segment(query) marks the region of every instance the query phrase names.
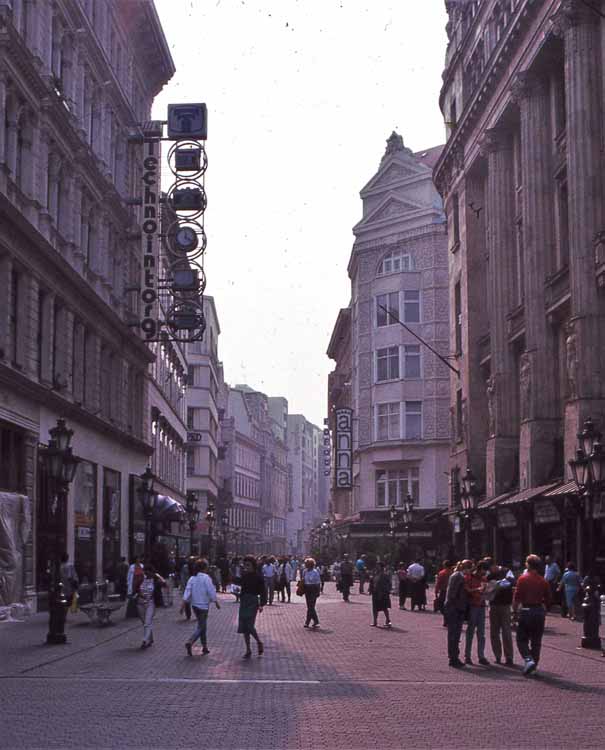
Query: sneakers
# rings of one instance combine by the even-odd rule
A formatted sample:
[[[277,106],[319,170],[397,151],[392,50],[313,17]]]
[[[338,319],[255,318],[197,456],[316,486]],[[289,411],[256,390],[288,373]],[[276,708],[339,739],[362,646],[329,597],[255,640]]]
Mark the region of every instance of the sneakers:
[[[185,646],[187,653],[190,657],[193,655],[192,652],[192,645],[190,642],[186,642],[185,645]]]
[[[209,650],[205,645],[202,650],[202,654],[205,655],[209,654],[210,652]]]
[[[472,661],[471,657],[466,657],[465,660],[465,664],[468,665],[473,665],[473,661]]]
[[[523,669],[523,675],[528,676],[536,670],[537,666],[533,659],[530,658],[525,660],[525,665]]]

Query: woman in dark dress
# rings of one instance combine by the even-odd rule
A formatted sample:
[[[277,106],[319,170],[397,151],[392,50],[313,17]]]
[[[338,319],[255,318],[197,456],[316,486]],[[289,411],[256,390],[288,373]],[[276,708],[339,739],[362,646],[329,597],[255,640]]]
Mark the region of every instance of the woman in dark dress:
[[[243,573],[241,580],[241,586],[238,628],[238,633],[243,634],[246,646],[245,660],[252,656],[250,645],[251,636],[257,643],[259,657],[264,653],[264,647],[256,630],[255,624],[257,613],[261,612],[266,603],[266,592],[263,578],[259,575],[256,561],[252,556],[244,557]]]
[[[378,614],[380,612],[384,613],[386,621],[386,627],[391,627],[390,615],[389,612],[391,605],[390,599],[391,585],[391,580],[389,575],[385,571],[385,564],[382,562],[377,563],[375,574],[373,578],[372,593],[372,598],[373,620],[372,626],[376,627]]]

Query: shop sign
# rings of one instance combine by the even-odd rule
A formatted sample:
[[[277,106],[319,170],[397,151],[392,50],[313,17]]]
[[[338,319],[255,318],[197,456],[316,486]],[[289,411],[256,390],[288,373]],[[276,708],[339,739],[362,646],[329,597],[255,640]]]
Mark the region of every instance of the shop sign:
[[[347,408],[335,409],[335,489],[352,489],[352,410]]]
[[[144,141],[143,152],[143,197],[142,204],[143,220],[142,224],[143,262],[141,290],[142,314],[141,327],[146,339],[154,339],[157,334],[157,278],[156,241],[159,227],[158,202],[159,139],[151,138]]]
[[[92,537],[92,529],[89,527],[78,526],[80,527],[76,527],[76,535],[78,539],[85,540],[90,540]]]
[[[485,531],[485,524],[483,520],[480,516],[476,515],[471,518],[471,529],[474,531]]]
[[[323,438],[324,472],[324,476],[330,476],[331,472],[331,457],[332,453],[331,446],[330,431],[328,427],[326,426],[323,431]],[[328,419],[324,419],[324,424],[327,424]]]
[[[454,533],[458,534],[459,533],[461,532],[461,524],[460,519],[457,515],[454,519],[454,523],[453,525],[454,529]]]
[[[133,535],[134,541],[138,543],[144,543],[145,541],[145,536],[144,532],[135,532]]]
[[[188,432],[187,435],[187,442],[190,443],[198,443],[202,441],[202,433],[200,432]]]
[[[534,523],[539,524],[556,523],[560,522],[560,515],[558,510],[550,500],[539,500],[534,503]]]
[[[517,520],[513,511],[508,508],[499,508],[497,511],[497,524],[498,528],[513,528],[517,526]]]

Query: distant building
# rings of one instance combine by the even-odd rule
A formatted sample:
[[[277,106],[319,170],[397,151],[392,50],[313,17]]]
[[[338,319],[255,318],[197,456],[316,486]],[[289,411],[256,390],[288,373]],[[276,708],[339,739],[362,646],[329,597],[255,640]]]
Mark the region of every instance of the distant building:
[[[445,357],[449,352],[447,237],[441,201],[432,181],[432,169],[440,154],[441,146],[413,154],[397,133],[391,134],[378,171],[362,191],[363,218],[354,228],[355,240],[350,258],[351,304],[339,313],[327,353],[337,362],[329,381],[330,426],[334,434],[336,408],[350,407],[353,411],[353,445],[354,449],[352,489],[332,489],[333,507],[338,516],[348,517],[350,523],[338,526],[338,533],[378,551],[380,537],[388,531],[388,507],[401,509],[407,496],[413,497],[416,519],[435,514],[433,509],[448,505],[447,473],[449,446],[449,377],[447,368],[422,341]],[[425,541],[426,530],[418,529],[409,539],[426,550],[436,545]]]

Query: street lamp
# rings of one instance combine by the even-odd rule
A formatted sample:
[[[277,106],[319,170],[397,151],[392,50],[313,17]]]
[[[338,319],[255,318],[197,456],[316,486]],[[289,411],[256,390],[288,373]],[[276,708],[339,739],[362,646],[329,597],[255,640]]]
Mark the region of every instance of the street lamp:
[[[405,499],[403,505],[403,519],[406,532],[406,538],[408,551],[409,553],[410,541],[410,527],[412,522],[413,514],[414,500],[412,496],[408,494]]]
[[[144,472],[140,477],[141,483],[138,489],[139,498],[142,506],[145,525],[145,550],[144,552],[145,564],[149,565],[151,563],[152,527],[153,518],[158,496],[154,489],[155,477],[150,466],[147,466]]]
[[[398,513],[397,509],[393,503],[389,508],[389,535],[391,539],[392,544],[391,555],[391,564],[394,569],[395,563],[396,532],[398,524]]]
[[[197,495],[192,490],[186,493],[186,510],[190,534],[190,554],[194,555],[194,533],[199,521],[200,513],[198,506],[198,500]]]
[[[594,557],[594,498],[605,490],[605,452],[601,443],[601,433],[596,428],[590,417],[584,423],[583,429],[577,436],[579,445],[574,459],[569,461],[574,480],[578,488],[578,495],[585,511],[585,517],[589,523],[588,536],[588,551],[585,557],[592,564]],[[583,648],[600,649],[601,645],[599,630],[600,610],[599,589],[589,569],[588,583],[585,587],[585,596],[582,606],[584,615],[583,620],[583,636],[580,643]]]
[[[54,482],[55,490],[55,497],[51,507],[53,515],[61,509],[62,514],[66,509],[69,487],[74,478],[79,460],[74,456],[70,445],[73,434],[73,430],[67,428],[64,418],[59,418],[56,426],[49,431],[50,437],[48,447],[41,447],[39,451],[44,467]],[[49,628],[46,640],[47,644],[65,644],[67,640],[64,630],[67,611],[69,604],[64,594],[61,579],[61,559],[65,544],[62,533],[57,533],[55,559],[53,563],[52,580],[49,602]],[[60,519],[56,523],[59,528]]]
[[[215,507],[213,502],[209,500],[207,507],[206,517],[206,521],[208,525],[208,532],[209,542],[208,551],[209,563],[212,559],[213,529],[216,518],[215,515]]]
[[[226,510],[222,513],[221,520],[221,528],[223,539],[224,553],[227,557],[228,534],[229,530],[229,516]]]
[[[468,558],[470,553],[470,520],[477,506],[479,494],[476,484],[476,480],[470,468],[468,466],[462,479],[462,488],[460,494],[462,506],[462,511],[460,517],[464,524],[465,540],[465,557]]]

